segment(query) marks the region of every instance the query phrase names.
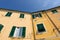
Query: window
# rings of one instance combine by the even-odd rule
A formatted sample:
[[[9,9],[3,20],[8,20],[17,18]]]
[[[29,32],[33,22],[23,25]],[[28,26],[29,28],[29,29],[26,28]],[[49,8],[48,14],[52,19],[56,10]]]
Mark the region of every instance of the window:
[[[33,20],[35,17],[33,14],[32,16]]]
[[[37,17],[39,17],[39,15],[37,14],[34,15]]]
[[[41,17],[43,16],[39,13],[40,14],[34,14],[32,15],[33,19],[37,17]]]
[[[20,14],[20,18],[24,18],[24,14]]]
[[[0,32],[2,30],[3,26],[4,25],[0,24]]]
[[[40,16],[38,17],[42,17],[41,13],[37,14]]]
[[[57,10],[52,10],[51,12],[53,13],[57,13]]]
[[[19,27],[13,26],[13,27],[10,33],[9,37],[19,37],[20,39],[20,37],[24,38],[25,36],[26,31],[26,27]]]
[[[12,13],[13,12],[9,12],[4,16],[6,16],[10,17]]]
[[[37,29],[39,33],[42,32],[46,31],[43,25],[44,24],[37,24]]]

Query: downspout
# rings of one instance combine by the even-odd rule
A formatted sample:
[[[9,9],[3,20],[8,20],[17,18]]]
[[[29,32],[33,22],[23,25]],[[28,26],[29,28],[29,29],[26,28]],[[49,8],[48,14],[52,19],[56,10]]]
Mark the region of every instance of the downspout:
[[[55,28],[58,32],[59,34],[60,32],[59,30],[55,24],[48,15],[46,11],[45,12],[47,16],[54,26]]]
[[[32,19],[32,24],[33,32],[34,40],[36,40],[35,37],[35,33],[34,29],[33,18]],[[31,15],[32,15],[32,14],[31,13]]]

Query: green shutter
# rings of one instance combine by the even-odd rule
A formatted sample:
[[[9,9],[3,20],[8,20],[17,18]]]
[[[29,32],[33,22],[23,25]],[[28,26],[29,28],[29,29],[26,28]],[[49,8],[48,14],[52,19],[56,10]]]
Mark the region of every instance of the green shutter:
[[[43,16],[39,13],[40,14],[36,14],[32,15],[33,20],[35,17],[41,17]]]
[[[33,20],[35,17],[35,15],[32,15]]]
[[[51,12],[53,13],[57,13],[57,10],[52,10]]]
[[[13,27],[10,33],[9,37],[13,37],[15,30],[16,26],[13,26]]]
[[[4,25],[0,24],[0,32],[2,30],[3,26]]]
[[[24,14],[20,14],[20,18],[24,18]]]
[[[42,25],[44,24],[37,24],[38,32],[44,32],[45,30],[44,26]]]
[[[39,15],[38,13],[39,17],[43,17],[42,16],[39,12]]]
[[[24,39],[26,31],[26,27],[23,27],[22,36]]]
[[[12,13],[13,12],[9,12],[4,16],[6,16],[10,17]]]

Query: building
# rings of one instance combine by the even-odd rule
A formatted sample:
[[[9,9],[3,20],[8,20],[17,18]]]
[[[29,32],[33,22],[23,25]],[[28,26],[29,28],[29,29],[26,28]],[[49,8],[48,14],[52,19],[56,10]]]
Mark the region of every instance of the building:
[[[60,23],[60,19],[59,21],[60,17],[60,7],[55,7],[57,8],[50,9],[45,12],[48,16],[51,21],[52,21],[58,32],[59,33],[60,33],[59,29],[60,31],[60,25],[59,27]]]
[[[0,12],[0,40],[60,40],[60,24],[59,26],[60,22],[60,17],[59,19],[60,15],[60,7],[56,7],[51,9],[35,12],[32,12],[32,14],[28,12],[19,11],[15,10],[3,9],[1,7]]]
[[[46,39],[47,38],[56,36],[54,31],[53,30],[53,26],[49,19],[46,15],[45,13],[39,12],[38,13],[34,14],[36,13],[32,14],[36,17],[33,19],[34,30],[35,34],[35,39],[38,40]],[[38,17],[38,15],[39,15],[39,16]]]
[[[28,14],[25,12],[21,12],[8,10],[4,9],[0,9],[0,37],[1,35],[0,40],[34,40],[33,37],[33,32],[32,25],[32,21],[31,23],[32,19],[31,14],[28,13]],[[27,25],[27,23],[28,23],[28,24]],[[19,37],[19,35],[20,35],[20,36]]]

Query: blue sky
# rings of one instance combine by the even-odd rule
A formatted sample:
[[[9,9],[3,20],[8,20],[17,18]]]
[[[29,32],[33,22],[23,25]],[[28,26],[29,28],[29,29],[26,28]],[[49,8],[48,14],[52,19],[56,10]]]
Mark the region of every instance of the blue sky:
[[[0,0],[0,8],[4,8],[14,10],[25,11],[29,12],[33,12],[41,10],[44,10],[55,7],[60,5],[60,0]]]

